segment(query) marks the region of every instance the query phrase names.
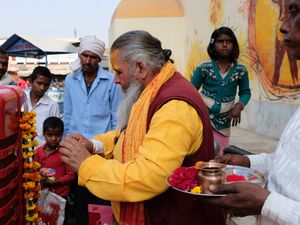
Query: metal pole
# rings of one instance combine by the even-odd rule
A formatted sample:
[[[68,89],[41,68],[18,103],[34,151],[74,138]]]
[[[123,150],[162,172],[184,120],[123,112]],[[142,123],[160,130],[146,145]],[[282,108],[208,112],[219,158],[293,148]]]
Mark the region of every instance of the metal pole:
[[[48,67],[48,64],[47,53],[45,53],[45,66]]]

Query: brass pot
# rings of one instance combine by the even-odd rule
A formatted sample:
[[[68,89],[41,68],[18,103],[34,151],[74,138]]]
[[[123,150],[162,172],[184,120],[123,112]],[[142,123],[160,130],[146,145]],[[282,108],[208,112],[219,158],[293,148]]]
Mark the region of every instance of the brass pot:
[[[198,165],[198,171],[199,169],[198,176],[200,183],[202,186],[203,193],[208,194],[212,194],[208,189],[209,185],[214,184],[221,184],[225,182],[226,176],[224,169],[227,166],[225,165],[220,163],[214,162],[205,162]]]

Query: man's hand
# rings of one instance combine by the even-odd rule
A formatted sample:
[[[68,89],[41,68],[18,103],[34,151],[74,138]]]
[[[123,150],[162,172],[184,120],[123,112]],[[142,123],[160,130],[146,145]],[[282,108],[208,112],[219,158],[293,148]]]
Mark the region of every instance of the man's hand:
[[[226,154],[221,157],[213,160],[214,161],[221,163],[232,165],[237,165],[245,167],[250,167],[250,161],[248,157],[239,155],[240,154]]]
[[[255,184],[247,182],[236,182],[236,183],[217,185],[210,185],[209,190],[215,194],[228,194],[224,197],[209,198],[205,202],[223,207],[231,214],[236,216],[259,215],[263,206],[265,201],[271,192]]]
[[[86,148],[87,148],[90,153],[92,154],[93,152],[93,143],[88,139],[82,135],[80,134],[72,133],[74,134],[69,134],[68,137],[70,137],[76,140]]]
[[[79,144],[79,141],[70,136],[68,136],[60,143],[60,147],[59,150],[62,154],[61,160],[69,165],[73,168],[76,173],[79,169],[84,160],[90,156],[91,156],[91,154],[88,150],[83,144]]]
[[[231,125],[233,126],[237,126],[238,124],[239,122],[240,124],[241,118],[241,111],[242,111],[244,106],[240,103],[239,102],[234,105],[234,106],[231,110],[229,116],[231,121]]]

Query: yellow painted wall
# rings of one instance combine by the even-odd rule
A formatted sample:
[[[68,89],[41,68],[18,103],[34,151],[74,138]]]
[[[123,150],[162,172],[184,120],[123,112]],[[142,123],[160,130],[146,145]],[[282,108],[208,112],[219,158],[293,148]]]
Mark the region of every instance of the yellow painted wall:
[[[242,121],[239,127],[254,131],[278,139],[284,127],[300,103],[300,79],[298,79],[299,63],[288,57],[288,53],[282,44],[282,37],[278,31],[285,14],[286,6],[290,0],[169,0],[157,0],[153,1],[145,0],[122,0],[123,16],[117,10],[111,24],[109,41],[111,43],[121,34],[129,30],[141,29],[146,30],[161,40],[164,48],[170,48],[173,52],[173,57],[176,61],[177,69],[189,79],[192,75],[194,70],[203,61],[209,59],[206,50],[212,31],[221,26],[228,26],[235,32],[240,46],[240,60],[248,67],[252,97],[242,114]],[[151,5],[151,10],[143,14]],[[142,7],[145,2],[148,7]],[[127,12],[128,6],[131,10]]]
[[[233,29],[238,39],[241,51],[240,60],[248,66],[253,96],[253,100],[273,100],[281,102],[288,102],[294,104],[299,104],[300,100],[300,78],[298,78],[299,68],[299,63],[288,57],[288,53],[283,44],[282,40],[282,36],[279,31],[280,24],[286,13],[285,8],[290,0],[275,1],[269,0],[243,0],[239,1],[233,0],[203,0],[199,1],[193,0],[182,0],[187,24],[187,37],[186,41],[187,49],[187,59],[185,71],[186,77],[191,77],[193,70],[204,60],[209,59],[206,50],[211,33],[216,28],[222,26],[227,26]]]
[[[110,28],[109,42],[110,44],[120,35],[128,31],[133,30],[145,30],[149,32],[154,36],[158,38],[162,43],[162,48],[172,49],[172,54],[171,58],[175,60],[176,67],[179,71],[183,71],[185,66],[186,58],[185,56],[186,52],[184,47],[185,39],[185,21],[184,17],[162,17],[158,18],[117,18],[112,21]]]

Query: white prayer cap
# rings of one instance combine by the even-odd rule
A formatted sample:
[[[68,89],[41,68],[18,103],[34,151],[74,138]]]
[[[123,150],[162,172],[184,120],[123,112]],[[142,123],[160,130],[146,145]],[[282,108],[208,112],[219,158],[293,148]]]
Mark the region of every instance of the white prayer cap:
[[[80,38],[79,53],[80,54],[85,51],[90,51],[96,54],[102,59],[105,48],[105,43],[93,35],[89,35],[82,38]],[[70,66],[71,71],[74,72],[79,69],[81,69],[81,64],[79,59],[78,59],[74,61]]]
[[[101,58],[103,57],[103,55],[105,48],[105,43],[99,39],[95,36],[93,35],[89,35],[91,36],[86,36],[82,38],[80,38],[79,54],[80,54],[85,51],[90,51],[96,54]]]

